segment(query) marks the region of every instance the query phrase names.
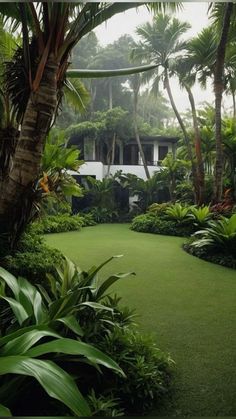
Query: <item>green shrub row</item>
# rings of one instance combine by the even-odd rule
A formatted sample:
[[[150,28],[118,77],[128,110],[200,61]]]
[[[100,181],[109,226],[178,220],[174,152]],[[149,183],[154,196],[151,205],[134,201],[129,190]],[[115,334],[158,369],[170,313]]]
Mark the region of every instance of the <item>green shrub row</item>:
[[[90,214],[84,215],[82,216],[78,215],[74,215],[63,214],[59,215],[54,215],[45,217],[33,223],[33,227],[35,232],[39,234],[57,233],[78,230],[85,226],[95,225],[96,223],[92,215]]]
[[[192,234],[195,230],[194,224],[181,223],[175,220],[167,219],[162,217],[158,217],[150,213],[151,214],[146,214],[140,215],[134,218],[131,225],[131,229],[135,231],[149,233],[166,235],[187,237]]]

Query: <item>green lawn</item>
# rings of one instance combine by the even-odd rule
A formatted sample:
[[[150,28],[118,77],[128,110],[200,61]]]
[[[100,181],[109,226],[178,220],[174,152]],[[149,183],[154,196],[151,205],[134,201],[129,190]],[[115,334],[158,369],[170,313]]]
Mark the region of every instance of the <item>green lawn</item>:
[[[58,248],[84,269],[99,263],[112,255],[123,254],[123,258],[114,260],[104,268],[102,278],[111,273],[135,271],[137,276],[122,280],[113,287],[123,298],[123,302],[131,307],[135,307],[140,315],[139,321],[143,330],[153,334],[159,347],[170,353],[176,363],[175,384],[176,389],[171,402],[161,411],[152,415],[186,416],[236,416],[236,275],[236,271],[206,262],[189,255],[181,249],[182,238],[171,237],[139,233],[129,230],[128,225],[99,225],[85,228],[80,232],[64,233],[47,236],[47,243]]]

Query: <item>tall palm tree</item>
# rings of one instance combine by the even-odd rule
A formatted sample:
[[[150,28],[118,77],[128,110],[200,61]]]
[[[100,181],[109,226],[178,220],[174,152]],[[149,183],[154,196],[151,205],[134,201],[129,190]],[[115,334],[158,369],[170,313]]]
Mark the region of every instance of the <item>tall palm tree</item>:
[[[195,101],[192,91],[192,87],[196,80],[196,73],[192,71],[193,67],[193,63],[189,55],[185,55],[184,57],[176,60],[172,68],[173,73],[177,75],[179,80],[180,86],[186,90],[187,92],[191,108],[192,118],[193,122],[194,136],[194,142],[196,161],[196,172],[197,180],[195,188],[196,198],[196,203],[199,205],[203,204],[204,200],[204,166],[202,154],[201,138],[196,108]]]
[[[190,45],[195,61],[196,68],[200,75],[199,80],[204,86],[208,77],[213,78],[213,83],[215,98],[215,135],[216,151],[214,192],[213,201],[216,202],[220,201],[222,195],[223,175],[223,154],[222,143],[221,120],[221,112],[222,96],[226,86],[225,72],[227,48],[231,39],[232,33],[233,15],[236,9],[233,3],[217,3],[212,6],[211,15],[214,19],[214,23],[210,27],[203,30],[196,38],[191,41]]]
[[[7,238],[8,242],[14,243],[16,237],[25,226],[32,210],[35,182],[40,171],[40,165],[46,137],[52,124],[60,102],[62,89],[65,79],[71,51],[76,44],[85,35],[97,26],[117,13],[142,5],[142,3],[90,3],[30,2],[0,3],[0,13],[12,20],[15,28],[20,25],[22,40],[22,48],[18,48],[11,63],[8,64],[6,74],[8,92],[18,121],[22,125],[12,160],[12,164],[0,186],[0,233],[4,233]]]
[[[141,39],[140,45],[133,50],[133,57],[145,60],[150,60],[157,64],[157,69],[149,73],[148,77],[152,79],[153,85],[153,91],[159,85],[159,81],[162,80],[170,101],[173,110],[183,133],[184,140],[188,154],[188,159],[191,161],[192,169],[193,182],[195,194],[195,199],[197,202],[198,190],[196,167],[193,154],[192,147],[184,122],[176,106],[172,92],[170,82],[171,69],[174,61],[183,54],[186,49],[187,43],[181,40],[181,36],[191,27],[187,22],[180,22],[177,18],[172,18],[166,14],[160,13],[154,17],[152,24],[146,23],[137,28],[137,33]]]

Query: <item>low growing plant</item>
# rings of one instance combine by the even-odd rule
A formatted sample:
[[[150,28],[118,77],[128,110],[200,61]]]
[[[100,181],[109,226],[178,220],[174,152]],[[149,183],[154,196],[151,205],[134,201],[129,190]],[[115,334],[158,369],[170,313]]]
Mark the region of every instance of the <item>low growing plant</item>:
[[[212,217],[212,213],[209,206],[195,207],[197,206],[191,206],[190,208],[190,212],[188,215],[188,216],[194,223],[197,227],[203,227],[207,226],[209,221]]]
[[[188,206],[184,206],[179,203],[176,203],[166,209],[166,214],[170,220],[171,219],[174,220],[179,223],[186,223],[189,221],[188,216],[188,215],[190,212],[190,207]]]
[[[203,230],[197,231],[193,236],[197,238],[192,242],[191,246],[195,248],[207,248],[214,249],[214,251],[221,251],[227,254],[228,253],[236,257],[236,213],[229,218],[223,217],[217,221],[209,221],[209,227]]]

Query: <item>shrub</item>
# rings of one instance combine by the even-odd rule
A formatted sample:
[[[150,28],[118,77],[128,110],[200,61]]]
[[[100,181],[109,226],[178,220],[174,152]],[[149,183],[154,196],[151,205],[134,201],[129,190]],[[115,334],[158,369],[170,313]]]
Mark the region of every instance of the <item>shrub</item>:
[[[169,220],[163,217],[156,217],[150,213],[151,214],[145,214],[135,217],[131,225],[131,229],[140,232],[159,234],[175,236],[181,236],[186,237],[192,234],[194,230],[194,226],[190,224],[182,224],[174,220]]]
[[[17,321],[27,327],[23,332],[32,332],[33,336],[29,335],[27,356],[47,356],[43,361],[46,371],[48,367],[47,360],[60,361],[60,367],[73,373],[76,366],[76,379],[84,395],[89,394],[87,399],[93,415],[116,416],[131,412],[145,412],[161,401],[162,397],[169,391],[173,361],[158,349],[151,338],[144,337],[132,327],[133,313],[128,309],[119,309],[120,298],[108,296],[111,285],[121,278],[125,278],[128,274],[119,274],[111,276],[101,283],[98,280],[97,275],[101,268],[113,258],[110,258],[99,266],[94,266],[86,272],[81,271],[70,261],[66,258],[61,269],[57,269],[57,276],[48,275],[50,286],[47,292],[42,286],[38,289],[22,278],[17,280],[1,269],[0,275],[11,289],[11,295],[14,299],[7,299]],[[34,404],[37,415],[45,404],[35,404],[32,395],[36,394],[38,402],[38,395],[31,384],[30,402]],[[47,338],[47,342],[41,345],[37,343],[43,333],[42,325],[51,331]],[[78,405],[84,400],[82,396],[76,398],[77,404],[71,410],[78,415]],[[11,346],[13,351],[18,351],[18,339]],[[10,330],[16,329],[15,323],[10,320],[9,325]],[[61,373],[60,380],[60,387],[65,381]],[[126,373],[123,380],[116,374]],[[52,404],[46,408],[51,415]],[[9,388],[14,394],[14,377],[13,384]],[[62,401],[66,404],[67,391]],[[27,392],[22,392],[21,398],[26,396]],[[69,411],[62,410],[65,417]],[[21,338],[26,345],[25,335]],[[85,410],[80,412],[86,417]],[[18,310],[13,311],[17,304]],[[36,332],[31,328],[36,326]],[[119,361],[123,367],[119,367]]]
[[[189,221],[188,215],[190,212],[190,207],[188,206],[184,206],[179,203],[175,203],[165,210],[167,211],[165,212],[169,219],[174,220],[179,223],[188,223]]]
[[[89,209],[89,214],[91,214],[96,223],[110,223],[114,222],[118,220],[118,212],[114,210],[111,210],[107,208],[103,207],[94,207]]]
[[[60,366],[64,358],[73,360],[78,362],[78,358],[87,359],[92,362],[94,366],[100,365],[113,369],[118,373],[125,375],[118,365],[108,356],[93,346],[77,340],[77,332],[74,339],[64,337],[57,333],[56,323],[61,322],[69,329],[75,331],[76,319],[71,314],[76,308],[76,302],[73,298],[73,293],[65,296],[58,301],[43,302],[44,293],[42,294],[26,280],[22,278],[17,279],[4,269],[0,267],[1,289],[1,298],[9,304],[15,317],[15,324],[9,326],[10,331],[0,339],[1,354],[0,359],[0,375],[11,373],[19,375],[35,377],[47,393],[52,397],[63,402],[74,414],[86,416],[90,415],[90,409],[85,399],[78,390],[74,381],[62,368],[56,365],[60,353]],[[5,386],[5,397],[9,391],[14,393],[15,386],[18,387],[15,376],[1,385],[2,398]],[[45,354],[50,361],[37,359]],[[41,344],[40,340],[46,337],[48,342]],[[0,404],[0,409],[2,415],[5,408]],[[23,380],[21,387],[25,384]]]
[[[162,353],[156,346],[152,338],[142,335],[137,331],[127,328],[123,329],[116,327],[103,338],[98,345],[101,350],[105,350],[121,366],[128,379],[121,379],[109,373],[104,378],[102,385],[111,391],[112,396],[121,400],[121,405],[128,414],[138,413],[140,414],[144,413],[158,405],[163,397],[170,390],[170,380],[173,364],[173,362],[170,357]]]
[[[229,218],[221,217],[221,219],[217,221],[209,221],[209,227],[203,230],[197,231],[193,236],[197,238],[191,244],[192,247],[197,248],[205,248],[212,249],[217,252],[218,251],[235,256],[236,256],[236,213]]]
[[[158,216],[164,215],[166,212],[167,208],[169,208],[171,204],[169,203],[160,203],[162,204],[157,203],[153,203],[148,207],[147,212],[155,215]]]
[[[198,208],[195,206],[191,206],[190,209],[191,212],[188,215],[188,217],[194,221],[194,225],[195,225],[198,227],[202,227],[207,226],[208,222],[212,217],[212,213],[210,210],[209,206],[203,206]]]
[[[45,217],[40,220],[36,221],[33,225],[34,231],[40,234],[55,233],[66,232],[68,231],[79,230],[82,228],[84,221],[79,215],[75,215],[71,216],[67,214],[60,214],[62,215],[49,216]]]
[[[18,245],[15,253],[7,256],[1,260],[2,265],[13,274],[17,276],[22,276],[34,283],[45,283],[47,273],[56,273],[55,266],[60,266],[64,259],[63,255],[59,250],[48,247],[45,243],[43,237],[42,237],[34,232],[34,227],[30,227],[28,231],[24,233]]]

